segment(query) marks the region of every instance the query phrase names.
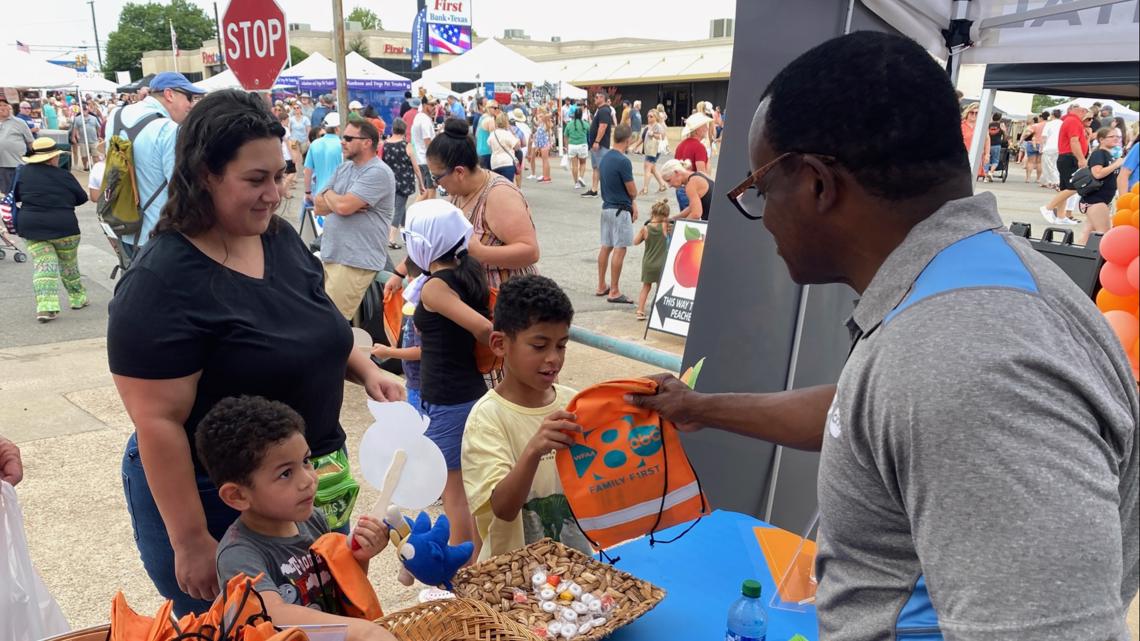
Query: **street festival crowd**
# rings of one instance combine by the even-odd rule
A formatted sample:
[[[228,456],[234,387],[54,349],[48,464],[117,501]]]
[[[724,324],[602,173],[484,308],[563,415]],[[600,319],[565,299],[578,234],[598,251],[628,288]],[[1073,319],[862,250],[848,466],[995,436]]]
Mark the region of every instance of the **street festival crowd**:
[[[355,101],[343,123],[329,95],[267,104],[262,96],[231,91],[203,93],[178,73],[159,73],[140,96],[120,97],[117,106],[88,99],[81,110],[55,96],[43,103],[43,126],[0,99],[0,189],[22,204],[18,229],[34,258],[38,321],[48,322],[59,314],[57,283],[63,282],[73,309],[87,304],[78,278],[76,206],[99,199],[100,180],[85,189],[59,163],[62,150],[32,126],[54,127],[47,114],[89,130],[71,138],[97,175],[105,140],[130,136],[143,220],[138,232],[119,239],[130,261],[109,308],[108,357],[112,377],[134,426],[122,459],[123,486],[141,560],[158,590],[180,615],[206,609],[233,573],[264,574],[256,587],[275,623],[348,622],[350,639],[392,639],[381,627],[306,607],[305,567],[296,561],[318,535],[355,526],[352,557],[363,566],[388,544],[387,526],[343,509],[351,484],[323,493],[326,469],[348,470],[350,447],[338,422],[346,379],[380,402],[408,399],[430,419],[428,435],[444,453],[449,474],[442,498],[453,542],[474,541],[473,560],[503,554],[538,539],[521,516],[533,499],[561,494],[553,454],[584,429],[565,408],[574,393],[559,382],[574,309],[558,284],[538,274],[539,248],[522,181],[549,184],[555,147],[572,175],[570,187],[602,202],[597,296],[631,304],[618,286],[624,250],[634,242],[657,243],[655,261],[675,219],[709,219],[713,182],[708,161],[718,150],[723,112],[704,102],[686,119],[686,130],[671,159],[662,108],[623,105],[620,113],[605,94],[528,109],[480,98],[466,104],[407,95],[400,119],[387,123]],[[883,639],[918,631],[919,618],[953,639],[1127,638],[1123,612],[1136,593],[1140,557],[1140,451],[1137,388],[1125,352],[1088,296],[1047,260],[1004,230],[991,193],[974,194],[966,153],[977,119],[977,104],[961,107],[943,70],[912,40],[864,31],[828,41],[803,54],[776,76],[755,111],[748,134],[750,175],[729,194],[731,209],[763,223],[796,283],[846,282],[861,295],[849,324],[852,348],[839,383],[778,393],[702,394],[670,376],[659,376],[655,393],[625,401],[658,411],[684,432],[707,426],[821,454],[817,607],[821,639]],[[1087,216],[1086,232],[1103,231],[1108,204],[1136,183],[1136,132],[1080,107],[1042,114],[1019,138],[1029,171],[1060,192],[1041,210],[1049,221],[1068,219],[1074,169],[1091,165],[1105,187],[1075,206]],[[354,349],[350,323],[368,285],[384,270],[394,273],[384,287],[413,305],[397,345],[375,345],[371,355],[403,361],[404,385],[382,374],[367,352]],[[304,208],[325,219],[318,260],[278,211],[291,200],[294,175],[303,172]],[[0,437],[0,479],[16,484],[23,474],[18,447]],[[675,188],[678,207],[658,201],[636,235],[637,195]],[[491,389],[474,356],[477,343],[504,362]],[[988,154],[1009,133],[1002,122],[989,133],[981,178],[991,180],[997,162]],[[890,145],[907,131],[925,143],[901,157]],[[563,528],[562,542],[591,551],[576,527]],[[640,152],[647,172],[639,190],[629,155]],[[388,250],[406,249],[408,259],[392,265]]]

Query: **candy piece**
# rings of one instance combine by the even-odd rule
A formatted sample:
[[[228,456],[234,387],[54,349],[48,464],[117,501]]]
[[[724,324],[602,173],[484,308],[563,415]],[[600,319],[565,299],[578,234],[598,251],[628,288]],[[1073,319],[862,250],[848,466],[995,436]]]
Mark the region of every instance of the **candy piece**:
[[[602,605],[600,601],[595,599],[586,604],[588,611],[596,614],[601,613],[602,609]]]
[[[552,614],[556,611],[558,607],[555,602],[548,600],[542,602],[540,607],[543,611],[547,613]]]
[[[540,592],[543,590],[547,590],[548,589],[552,592],[556,592],[554,586],[548,582],[536,589]]]
[[[561,577],[555,574],[547,575],[547,581],[551,586],[557,587],[561,581]]]
[[[591,621],[586,621],[578,626],[578,633],[583,635],[588,633],[594,627]]]
[[[607,594],[602,597],[600,601],[601,605],[603,611],[608,611],[614,607],[616,602],[614,598],[611,595]]]
[[[570,605],[573,611],[580,615],[586,614],[588,610],[588,606],[581,602],[575,602]]]
[[[569,590],[561,592],[558,596],[558,598],[563,601],[570,602],[574,601],[575,597]]]
[[[537,588],[541,588],[542,585],[546,584],[547,580],[547,576],[544,572],[538,571],[540,572],[536,572],[532,578],[532,584]]]
[[[561,634],[564,638],[569,639],[574,638],[578,633],[578,628],[575,624],[571,623],[564,623],[561,628]]]
[[[524,604],[528,602],[528,598],[527,593],[520,589],[516,588],[513,591],[513,599],[514,603],[520,604]]]
[[[553,621],[547,625],[547,635],[551,638],[555,638],[560,635],[562,630],[563,624],[557,621]]]
[[[574,583],[570,583],[566,589],[576,598],[582,596],[583,590],[578,584]]]
[[[540,591],[539,596],[540,600],[546,602],[552,601],[557,597],[553,589],[554,588],[545,588]]]
[[[561,612],[561,617],[564,621],[573,623],[577,621],[579,615],[573,610],[568,608],[564,608]]]
[[[597,597],[592,593],[586,592],[581,597],[582,602],[588,605],[593,601],[597,601]]]

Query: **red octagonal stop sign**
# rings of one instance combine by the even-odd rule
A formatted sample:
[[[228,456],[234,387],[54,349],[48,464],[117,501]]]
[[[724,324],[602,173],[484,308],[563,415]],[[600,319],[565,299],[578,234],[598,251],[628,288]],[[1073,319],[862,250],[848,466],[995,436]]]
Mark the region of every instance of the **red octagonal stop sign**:
[[[245,90],[267,90],[271,88],[286,63],[289,53],[285,16],[275,0],[232,0],[223,16],[222,33],[226,62]]]

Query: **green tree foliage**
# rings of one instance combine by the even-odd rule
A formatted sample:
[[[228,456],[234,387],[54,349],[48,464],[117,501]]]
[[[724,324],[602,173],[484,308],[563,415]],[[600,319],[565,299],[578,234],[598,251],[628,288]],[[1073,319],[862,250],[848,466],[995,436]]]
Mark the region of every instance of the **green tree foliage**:
[[[349,36],[346,45],[346,52],[350,52],[354,51],[366,58],[370,57],[370,52],[366,38],[362,35],[358,33]]]
[[[310,55],[296,46],[291,45],[290,48],[291,60],[291,64],[295,65],[298,64],[307,58]]]
[[[374,11],[363,7],[355,7],[347,16],[346,21],[351,22],[359,22],[364,30],[378,30],[382,29],[382,24],[380,19]]]
[[[1034,114],[1038,114],[1046,109],[1069,102],[1072,98],[1062,97],[1057,97],[1046,95],[1037,94],[1033,96],[1031,109]]]
[[[168,50],[172,48],[170,29],[171,21],[177,35],[179,50],[190,50],[199,48],[203,41],[215,37],[215,23],[201,8],[187,0],[171,0],[171,2],[126,3],[121,11],[117,29],[109,34],[106,47],[105,68],[110,71],[130,71],[133,80],[142,77],[142,53],[153,50]]]

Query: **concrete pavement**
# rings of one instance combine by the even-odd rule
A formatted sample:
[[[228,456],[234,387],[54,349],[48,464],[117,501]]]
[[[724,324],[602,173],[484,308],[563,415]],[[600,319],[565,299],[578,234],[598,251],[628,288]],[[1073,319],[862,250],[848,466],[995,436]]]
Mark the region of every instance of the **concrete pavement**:
[[[34,319],[30,265],[0,260],[0,323],[4,330],[0,351],[0,432],[21,445],[27,469],[25,480],[19,487],[34,562],[75,628],[106,622],[111,597],[120,589],[139,612],[152,612],[161,604],[139,563],[122,494],[119,466],[124,444],[132,428],[107,371],[105,346],[106,308],[115,284],[107,276],[116,262],[94,219],[94,207],[88,204],[79,211],[84,238],[79,259],[92,305],[81,311],[64,310],[58,320],[41,326]],[[577,324],[618,337],[641,342],[645,325],[634,320],[632,306],[616,306],[594,296],[600,199],[582,199],[571,187],[569,174],[553,164],[554,183],[540,184],[524,181],[524,191],[532,208],[542,249],[541,271],[559,282],[574,301]],[[578,389],[604,379],[650,373],[655,369],[571,343],[562,382]],[[1048,197],[1045,189],[1024,185],[1016,174],[1010,183],[985,186],[997,195],[1005,222],[1020,221],[1033,223],[1036,236],[1044,225],[1036,209]],[[371,577],[388,612],[410,604],[417,593],[393,581],[397,568],[392,554],[386,551],[372,564]],[[361,389],[348,384],[341,418],[351,443],[357,443],[370,422]],[[633,298],[638,293],[641,247],[632,248],[626,260],[622,291]],[[646,344],[679,354],[684,340],[650,332]],[[366,487],[360,505],[370,506],[376,493]],[[646,215],[655,197],[639,197],[639,206]],[[641,181],[641,157],[633,157],[636,178]],[[1135,601],[1131,617],[1133,636],[1137,637]],[[731,213],[727,205],[713,211]],[[86,174],[76,174],[85,185]]]

